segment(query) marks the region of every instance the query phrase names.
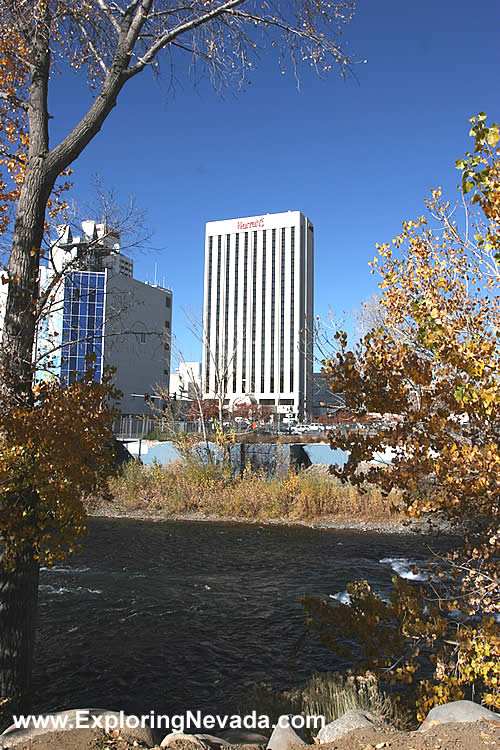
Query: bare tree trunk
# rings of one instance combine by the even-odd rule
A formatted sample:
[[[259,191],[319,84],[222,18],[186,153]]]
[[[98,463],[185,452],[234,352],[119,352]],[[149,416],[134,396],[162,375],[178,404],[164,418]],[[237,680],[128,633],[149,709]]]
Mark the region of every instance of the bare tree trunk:
[[[47,97],[50,66],[50,9],[47,3],[33,38],[34,56],[28,106],[29,134],[29,152],[18,204],[9,263],[9,284],[0,354],[0,400],[4,409],[22,406],[29,408],[33,405],[32,379],[33,375],[32,359],[35,336],[40,254],[47,202],[57,177],[81,152],[98,131],[116,102],[116,97],[125,81],[121,74],[128,61],[122,50],[115,57],[113,72],[103,86],[103,90],[79,125],[51,153],[49,146]],[[16,557],[10,573],[4,566],[4,552],[0,530],[0,698],[14,698],[13,708],[26,710],[30,699],[35,619],[37,606],[38,568],[28,547],[20,557]],[[10,500],[28,513],[36,512],[39,496],[29,488],[22,488],[18,496]]]
[[[2,390],[6,408],[16,405],[29,407],[33,404],[32,381],[32,352],[35,335],[35,317],[38,287],[38,275],[39,253],[44,225],[45,205],[51,186],[43,186],[43,170],[40,160],[33,160],[28,167],[19,204],[9,265],[10,286],[6,309],[1,356],[3,379]],[[33,549],[28,545],[24,552],[15,557],[12,568],[4,568],[4,549],[0,548],[0,697],[11,699],[5,708],[11,712],[25,711],[30,707],[34,635],[38,596],[39,567],[33,558]],[[38,503],[38,495],[27,487],[19,496],[5,500],[19,506],[19,512],[33,513]]]
[[[33,39],[34,63],[29,95],[28,117],[30,138],[27,162],[18,204],[8,269],[9,287],[5,312],[0,360],[3,408],[8,410],[18,406],[30,409],[33,405],[32,377],[33,373],[32,356],[35,336],[40,250],[43,236],[46,204],[59,170],[47,167],[47,156],[49,148],[47,98],[50,63],[50,11],[47,3]],[[34,560],[33,539],[15,540],[24,544],[12,560],[5,560],[6,540],[0,538],[0,697],[9,699],[6,710],[12,712],[27,711],[31,701],[31,682],[36,615],[38,598],[39,564]],[[17,495],[3,499],[13,505],[15,514],[31,516],[37,512],[38,496],[32,487],[21,487]]]
[[[2,346],[2,355],[3,387],[10,398],[14,397],[16,403],[30,404],[31,399],[32,363],[32,353],[35,335],[36,308],[38,292],[39,257],[44,227],[45,207],[52,185],[43,175],[43,164],[41,159],[34,159],[29,162],[19,202],[9,263],[9,291],[6,306]]]
[[[38,599],[39,567],[33,556],[32,548],[28,548],[16,557],[13,568],[9,570],[0,569],[0,631],[2,635],[0,642],[0,696],[9,699],[5,714],[29,711],[31,704],[31,679],[36,618]]]

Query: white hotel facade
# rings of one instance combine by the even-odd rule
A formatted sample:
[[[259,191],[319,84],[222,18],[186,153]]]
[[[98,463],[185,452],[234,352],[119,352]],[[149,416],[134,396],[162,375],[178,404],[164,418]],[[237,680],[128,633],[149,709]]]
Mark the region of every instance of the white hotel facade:
[[[275,411],[300,417],[309,411],[311,404],[313,360],[313,260],[314,230],[310,221],[298,210],[281,213],[211,222],[206,223],[203,326],[204,336],[202,375],[204,398],[223,398],[228,405],[246,397],[258,403],[275,407]]]

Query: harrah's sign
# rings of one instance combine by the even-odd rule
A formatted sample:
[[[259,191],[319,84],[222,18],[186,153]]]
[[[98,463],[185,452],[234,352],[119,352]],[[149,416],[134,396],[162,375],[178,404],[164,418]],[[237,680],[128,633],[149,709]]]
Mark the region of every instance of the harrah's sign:
[[[264,228],[264,218],[262,217],[260,218],[256,218],[245,222],[243,221],[237,221],[237,229],[238,231],[255,228]]]

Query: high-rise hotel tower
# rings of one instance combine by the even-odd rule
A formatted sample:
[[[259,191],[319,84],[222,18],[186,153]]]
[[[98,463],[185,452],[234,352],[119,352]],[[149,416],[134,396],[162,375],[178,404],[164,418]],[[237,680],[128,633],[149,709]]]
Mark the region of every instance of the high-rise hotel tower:
[[[211,222],[206,223],[203,332],[203,390],[205,398],[223,397],[228,405],[245,396],[258,403],[273,406],[279,412],[301,417],[310,408],[313,361],[313,225],[299,210],[281,213]]]

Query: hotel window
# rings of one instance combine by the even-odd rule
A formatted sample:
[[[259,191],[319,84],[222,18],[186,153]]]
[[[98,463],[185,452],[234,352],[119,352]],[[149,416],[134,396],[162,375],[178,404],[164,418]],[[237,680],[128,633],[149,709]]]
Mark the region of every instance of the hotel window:
[[[262,311],[261,334],[261,392],[265,392],[265,334],[266,318],[265,314],[266,296],[266,231],[263,231],[262,248]]]
[[[237,349],[238,335],[237,325],[238,319],[238,293],[239,289],[238,285],[239,271],[239,234],[236,234],[235,239],[235,263],[234,292],[234,324],[233,347],[232,357],[233,359],[233,393],[235,393],[237,389],[236,353]]]
[[[280,392],[283,392],[284,388],[284,327],[285,309],[284,305],[285,301],[285,240],[286,236],[284,227],[281,231],[281,282],[280,315]]]
[[[247,277],[248,267],[248,232],[245,232],[244,237],[244,253],[243,276],[243,340],[242,363],[242,387],[243,391],[246,391],[246,379],[247,375],[246,368],[246,359],[247,349],[246,345],[247,329],[247,306],[248,302],[247,298],[248,290],[248,281]]]
[[[206,383],[205,390],[209,390],[210,353],[209,347],[211,328],[212,279],[212,261],[213,237],[209,237],[207,264],[208,269],[207,292],[207,307],[206,330],[204,333],[205,341],[205,379]]]
[[[251,361],[251,392],[255,392],[255,348],[256,326],[256,287],[257,265],[257,233],[256,231],[252,233],[253,237],[253,261],[252,265],[253,281],[252,306],[252,329],[251,338],[252,342]]]
[[[139,339],[141,344],[146,344],[147,336],[148,335],[144,332],[141,332],[139,335]]]
[[[225,252],[225,288],[224,292],[225,296],[225,311],[223,335],[224,339],[224,352],[223,367],[225,372],[227,372],[228,362],[228,333],[229,311],[229,281],[230,273],[229,275],[230,267],[230,234],[226,235]]]
[[[167,308],[171,308],[171,298],[168,294],[165,299],[166,299],[166,306]]]
[[[290,390],[294,391],[294,357],[295,353],[294,342],[294,332],[295,318],[294,314],[295,298],[295,227],[291,227],[291,286],[290,309]]]
[[[215,354],[215,366],[219,368],[219,356],[220,330],[220,306],[221,284],[221,266],[222,244],[222,237],[218,235],[217,258],[216,283],[216,323]]]
[[[275,325],[276,291],[275,287],[276,275],[276,229],[272,229],[271,268],[271,350],[270,355],[271,359],[270,364],[270,390],[274,392],[274,376],[275,364],[274,360],[275,338]]]

